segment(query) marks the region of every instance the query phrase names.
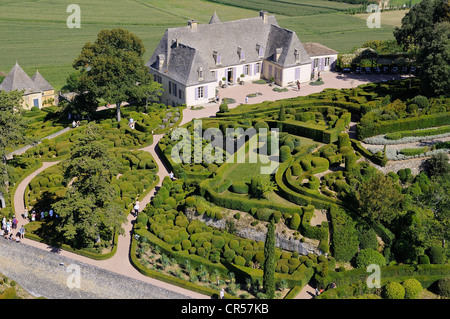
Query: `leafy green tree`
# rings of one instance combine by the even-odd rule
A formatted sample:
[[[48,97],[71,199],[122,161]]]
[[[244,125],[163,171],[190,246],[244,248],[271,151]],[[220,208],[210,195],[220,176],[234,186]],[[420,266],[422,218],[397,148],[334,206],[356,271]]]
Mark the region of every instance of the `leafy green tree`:
[[[276,188],[275,184],[271,181],[267,175],[262,176],[258,175],[256,176],[252,176],[250,185],[249,192],[252,197],[259,198],[265,198],[269,195],[268,194],[275,190]]]
[[[409,50],[418,51],[429,43],[430,37],[432,35],[435,23],[441,22],[442,16],[437,14],[436,8],[437,8],[447,1],[437,0],[422,0],[409,11],[402,19],[402,24],[394,30],[394,36],[396,39],[398,44],[402,45],[405,49]]]
[[[275,295],[275,268],[276,264],[275,255],[275,224],[273,218],[268,224],[268,228],[264,248],[264,254],[265,258],[264,262],[263,285],[263,290],[266,295],[268,299],[273,299]]]
[[[0,193],[5,192],[8,184],[11,172],[6,162],[6,157],[7,149],[15,146],[24,142],[25,140],[24,132],[27,124],[21,114],[22,108],[23,92],[15,91],[8,92],[2,91],[0,93],[0,156],[2,160],[0,162]]]
[[[401,27],[397,27],[394,32],[397,43],[401,45],[407,50],[417,53],[417,63],[420,65],[419,74],[424,91],[437,95],[443,94],[447,95],[450,90],[450,68],[449,64],[450,60],[449,38],[450,34],[450,8],[448,0],[423,0],[413,7],[403,18]]]
[[[417,58],[418,62],[421,66],[419,73],[420,80],[425,92],[432,92],[436,95],[449,95],[450,89],[450,22],[443,22],[435,25],[428,45],[424,46]]]
[[[98,128],[93,124],[89,124],[72,151],[71,156],[64,165],[65,178],[73,182],[63,199],[52,205],[53,209],[59,216],[56,228],[68,244],[77,247],[85,247],[94,243],[101,239],[110,240],[114,232],[123,232],[121,225],[126,220],[126,215],[114,201],[119,196],[110,182],[112,177],[118,175],[119,162],[110,155],[105,144],[100,141]]]
[[[433,154],[431,158],[427,160],[425,164],[427,173],[430,176],[441,176],[448,175],[450,172],[450,167],[449,158],[446,154],[442,153],[437,153],[439,154]]]
[[[357,210],[359,217],[371,224],[379,222],[390,224],[395,218],[397,218],[401,211],[401,207],[404,200],[404,196],[401,192],[397,183],[393,181],[390,177],[382,174],[377,174],[362,184],[353,194],[356,198]]]
[[[153,79],[144,63],[143,56],[145,49],[142,40],[132,33],[121,28],[100,31],[95,42],[89,42],[84,45],[80,54],[73,64],[73,67],[81,73],[79,80],[79,92],[88,92],[88,100],[91,101],[93,96],[97,99],[102,98],[109,102],[115,103],[117,110],[117,121],[121,121],[121,103],[133,99],[139,99],[147,98],[155,93],[151,90],[159,91],[160,85],[152,83]]]

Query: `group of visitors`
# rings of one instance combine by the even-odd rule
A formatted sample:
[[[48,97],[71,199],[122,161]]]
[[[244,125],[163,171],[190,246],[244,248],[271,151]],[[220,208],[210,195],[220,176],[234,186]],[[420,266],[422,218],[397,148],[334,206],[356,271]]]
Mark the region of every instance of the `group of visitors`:
[[[72,127],[75,128],[80,126],[80,121],[75,121],[75,119],[72,123]]]
[[[23,216],[25,219],[29,219],[29,217],[31,221],[42,221],[46,219],[47,218],[58,218],[58,215],[51,209],[48,211],[44,211],[36,212],[34,209],[31,213],[31,216],[29,216],[28,211],[26,208]]]
[[[12,219],[7,220],[5,216],[4,216],[2,220],[2,226],[0,230],[0,236],[6,239],[11,241],[20,242],[20,239],[24,238],[25,230],[25,229],[22,225],[18,232],[14,236],[14,230],[16,230],[18,225],[18,221],[14,215]]]

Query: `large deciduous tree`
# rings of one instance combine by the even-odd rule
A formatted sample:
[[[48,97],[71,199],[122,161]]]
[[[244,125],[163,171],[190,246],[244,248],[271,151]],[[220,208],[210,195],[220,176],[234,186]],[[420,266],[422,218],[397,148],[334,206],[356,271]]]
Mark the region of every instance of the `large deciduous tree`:
[[[77,143],[64,167],[66,180],[72,183],[64,197],[52,206],[55,213],[59,215],[57,229],[67,243],[75,247],[84,247],[101,239],[110,240],[115,231],[122,232],[121,224],[125,221],[126,215],[114,202],[118,195],[111,183],[111,177],[118,175],[119,162],[109,154],[106,145],[98,139],[98,128],[93,124],[89,124],[84,133]]]
[[[26,124],[24,119],[21,114],[23,96],[23,92],[15,91],[8,92],[2,91],[0,93],[0,158],[1,156],[0,165],[0,193],[6,191],[5,187],[8,183],[9,179],[8,168],[6,164],[6,148],[13,147],[24,142],[24,131]]]
[[[420,67],[419,74],[424,91],[432,95],[448,95],[450,90],[450,31],[450,7],[449,0],[422,0],[407,13],[402,20],[402,25],[394,30],[394,35],[398,43],[408,50],[417,53],[417,62]]]
[[[354,195],[356,200],[358,216],[363,220],[371,224],[382,222],[380,223],[390,224],[393,220],[399,216],[404,198],[399,188],[399,185],[391,178],[382,174],[377,174],[365,182],[356,190]]]
[[[132,33],[121,28],[100,31],[95,42],[89,42],[84,45],[80,54],[73,64],[73,68],[80,71],[78,92],[82,95],[86,95],[88,101],[92,101],[92,96],[97,99],[102,98],[108,102],[115,103],[117,110],[117,121],[121,121],[121,112],[120,105],[124,102],[141,98],[154,94],[148,90],[157,90],[160,88],[157,84],[153,84],[153,79],[144,63],[143,56],[145,49],[142,40]]]

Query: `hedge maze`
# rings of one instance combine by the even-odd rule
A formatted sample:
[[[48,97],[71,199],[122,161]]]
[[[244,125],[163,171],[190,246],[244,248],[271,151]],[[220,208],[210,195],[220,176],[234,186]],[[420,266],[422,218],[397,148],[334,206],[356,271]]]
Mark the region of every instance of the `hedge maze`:
[[[247,283],[257,284],[261,280],[264,264],[263,240],[235,228],[244,218],[248,227],[265,231],[265,224],[273,218],[277,226],[277,236],[301,245],[287,249],[277,245],[276,253],[276,282],[287,284],[292,294],[311,280],[317,286],[327,287],[332,282],[338,281],[344,285],[354,282],[353,276],[360,276],[358,266],[362,263],[354,264],[360,248],[366,247],[358,230],[361,222],[347,208],[353,192],[377,172],[376,168],[387,164],[386,154],[384,152],[373,153],[362,146],[360,139],[382,133],[409,130],[417,126],[423,128],[448,124],[449,104],[445,99],[430,99],[428,104],[415,97],[411,88],[418,84],[415,81],[390,81],[386,83],[368,84],[354,89],[335,90],[327,89],[315,95],[252,105],[242,105],[225,112],[218,112],[215,118],[202,119],[202,132],[212,127],[226,136],[215,161],[174,163],[171,155],[179,140],[171,140],[169,135],[162,138],[158,145],[164,162],[175,174],[177,181],[164,180],[163,187],[148,208],[141,215],[135,230],[141,239],[136,243],[136,251],[148,250],[148,244],[163,250],[163,257],[168,256],[180,264],[181,271],[187,272],[185,264],[203,267],[211,273],[220,273],[223,278],[239,279],[242,287]],[[229,136],[227,129],[279,129],[279,165],[273,175],[261,175],[259,169],[265,165],[262,163],[227,163],[227,143],[235,142],[236,136]],[[382,238],[385,257],[389,249],[395,245],[395,234],[380,223],[374,225],[369,234]],[[270,149],[270,137],[259,135],[263,143],[251,150],[250,137],[243,146],[247,160],[251,152],[256,152],[262,147]],[[195,289],[214,294],[209,289],[221,288],[213,282],[192,280],[191,283],[177,282],[192,288],[192,281],[198,284]],[[255,291],[238,293],[225,284],[226,293],[243,298],[263,297]],[[139,254],[136,266],[142,272],[148,272],[148,254]],[[349,136],[349,122],[358,122],[356,138]],[[367,290],[356,292],[345,287],[341,295],[372,294]],[[194,141],[194,123],[184,125]],[[353,263],[355,270],[344,272],[343,263]],[[321,211],[326,215],[326,220],[316,220]],[[203,140],[201,147],[204,148],[211,142]],[[370,251],[358,261],[374,254]],[[309,247],[308,253],[297,247]],[[191,160],[200,154],[189,154]],[[422,107],[415,107],[418,100]]]

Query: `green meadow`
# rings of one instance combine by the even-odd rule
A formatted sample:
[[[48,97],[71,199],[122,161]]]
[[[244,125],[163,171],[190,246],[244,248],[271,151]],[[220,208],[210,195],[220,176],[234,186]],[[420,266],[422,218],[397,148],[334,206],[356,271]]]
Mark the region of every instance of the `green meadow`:
[[[264,9],[275,14],[281,26],[295,31],[303,42],[318,42],[344,53],[368,40],[389,39],[393,38],[392,32],[394,27],[390,25],[384,25],[379,29],[369,29],[363,19],[343,13],[344,9],[353,6],[344,3],[322,0],[286,0],[280,1],[258,0],[244,1],[253,5],[246,8],[239,6],[203,0],[79,0],[75,2],[81,8],[81,28],[67,28],[66,21],[71,12],[67,12],[67,6],[74,3],[73,0],[1,0],[0,5],[0,38],[1,48],[0,71],[7,73],[17,61],[30,76],[37,70],[58,90],[63,86],[68,75],[73,70],[71,64],[87,41],[94,41],[99,30],[120,27],[130,30],[143,39],[146,48],[145,59],[149,59],[163,34],[167,28],[187,25],[188,19],[196,19],[200,23],[207,23],[215,10],[222,21],[227,21],[258,16],[259,9]],[[227,1],[236,4],[245,3],[241,1]]]

